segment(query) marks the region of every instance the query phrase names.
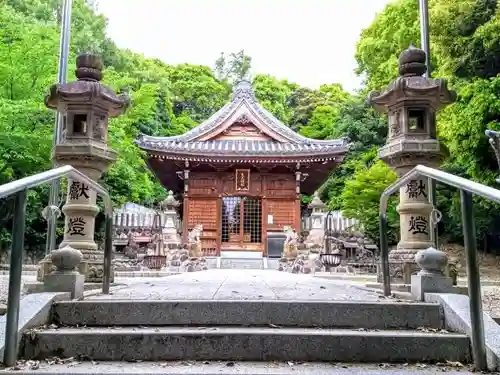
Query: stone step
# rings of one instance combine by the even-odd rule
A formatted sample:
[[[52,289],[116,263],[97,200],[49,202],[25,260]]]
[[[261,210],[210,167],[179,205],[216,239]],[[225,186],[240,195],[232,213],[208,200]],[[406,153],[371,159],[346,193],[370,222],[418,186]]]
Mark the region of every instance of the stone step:
[[[29,369],[35,365],[22,364],[16,369],[8,369],[2,370],[2,374],[12,375],[27,374],[38,374],[51,375],[72,374],[91,375],[103,374],[138,375],[151,374],[174,375],[289,375],[414,375],[433,375],[444,372],[450,375],[476,374],[466,369],[443,365],[437,366],[427,365],[392,364],[350,364],[307,362],[302,363],[286,362],[275,362],[204,361],[200,362],[193,361],[155,362],[82,362],[70,361],[54,364],[52,359],[51,363],[43,362],[35,364],[37,368]]]
[[[166,361],[170,360],[231,361],[236,360],[247,361],[321,361],[358,363],[363,362],[437,362],[458,361],[462,363],[470,363],[469,337],[459,334],[410,331],[381,331],[309,328],[201,327],[112,327],[108,328],[86,327],[84,328],[63,328],[35,330],[24,336],[22,357],[33,359],[44,359],[55,356],[64,358],[73,357],[90,358],[95,361]]]
[[[280,262],[280,259],[278,259],[268,258],[268,268],[273,270],[277,270]]]
[[[217,267],[217,261],[218,263],[217,257],[205,257],[206,265],[208,269],[216,269]]]
[[[177,270],[159,271],[152,270],[140,271],[115,271],[114,275],[115,279],[128,278],[138,278],[161,277],[165,277],[179,274],[178,267]]]
[[[214,326],[218,325],[231,326],[265,326],[308,327],[361,328],[370,329],[414,329],[421,327],[441,329],[443,325],[441,305],[430,303],[380,301],[372,302],[337,301],[233,300],[170,300],[166,301],[156,300],[100,300],[71,301],[59,302],[53,306],[54,322],[59,325],[70,326],[110,326],[115,325],[122,326],[131,325],[135,326],[200,325]]]
[[[220,264],[220,269],[263,269],[264,267],[263,258],[251,259],[253,258],[229,258],[221,257]]]

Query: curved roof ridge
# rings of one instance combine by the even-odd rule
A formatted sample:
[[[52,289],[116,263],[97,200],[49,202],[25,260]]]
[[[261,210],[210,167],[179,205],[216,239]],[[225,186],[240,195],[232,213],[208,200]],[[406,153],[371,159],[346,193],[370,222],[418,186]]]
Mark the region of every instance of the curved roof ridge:
[[[207,119],[192,129],[181,135],[163,137],[159,136],[148,136],[143,134],[139,135],[138,144],[141,140],[146,141],[163,141],[196,142],[196,139],[202,137],[215,129],[225,122],[240,106],[246,104],[262,122],[264,126],[268,127],[271,133],[275,133],[293,144],[338,144],[341,142],[346,145],[349,143],[348,138],[342,138],[330,140],[318,140],[306,137],[292,130],[258,102],[254,91],[250,81],[243,79],[234,86],[232,94],[232,99]]]
[[[186,144],[187,143],[197,144],[212,143],[218,143],[222,141],[218,140],[188,140],[184,139],[180,136],[150,136],[142,133],[141,132],[134,142],[140,145],[149,142],[174,143]],[[350,146],[350,141],[346,136],[341,138],[325,140],[319,140],[307,138],[308,142],[300,142],[295,144],[311,146],[318,145],[335,145]],[[243,143],[247,142],[259,144],[276,143],[280,143],[280,142],[273,140],[239,139],[235,139],[233,140],[225,140],[225,142],[229,141],[235,143]]]
[[[305,144],[283,143],[270,140],[219,140],[197,141],[167,141],[164,139],[144,139],[136,141],[143,150],[151,152],[171,152],[177,154],[185,154],[210,156],[215,154],[221,156],[221,151],[225,157],[232,155],[237,155],[241,157],[252,155],[253,156],[288,156],[292,155],[300,157],[327,155],[337,155],[346,153],[350,146],[344,139],[333,140],[330,144]]]

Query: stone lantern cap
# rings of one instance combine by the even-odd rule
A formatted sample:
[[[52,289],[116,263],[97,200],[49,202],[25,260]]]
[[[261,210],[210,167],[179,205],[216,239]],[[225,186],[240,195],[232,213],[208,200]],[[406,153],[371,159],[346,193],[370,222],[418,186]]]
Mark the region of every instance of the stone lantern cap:
[[[427,72],[426,59],[426,53],[422,50],[417,48],[412,44],[409,48],[401,53],[399,57],[399,66],[398,68],[400,76],[391,82],[384,90],[371,92],[368,98],[368,103],[381,112],[388,112],[390,107],[402,102],[414,100],[417,101],[425,101],[436,110],[446,105],[453,103],[456,99],[456,93],[448,88],[447,81],[443,79],[434,79],[422,76]]]
[[[78,80],[71,82],[60,84],[55,84],[51,86],[49,94],[45,98],[45,104],[48,108],[59,110],[61,104],[68,104],[89,103],[96,102],[106,106],[108,109],[110,117],[117,117],[125,111],[130,102],[128,95],[121,94],[117,95],[111,88],[99,82],[103,76],[103,63],[101,57],[93,54],[81,54],[76,59],[76,69],[75,73]]]
[[[399,72],[400,76],[423,76],[427,72],[426,59],[426,53],[422,50],[417,48],[412,44],[410,44],[409,48],[403,51],[400,55],[398,60],[399,62]]]
[[[164,208],[170,209],[178,207],[180,203],[176,200],[173,194],[173,191],[170,190],[166,199],[161,203],[162,207],[166,207]]]
[[[321,209],[326,207],[326,204],[323,202],[322,201],[319,196],[319,193],[316,191],[314,194],[313,198],[311,202],[308,206],[308,208],[315,209]]]

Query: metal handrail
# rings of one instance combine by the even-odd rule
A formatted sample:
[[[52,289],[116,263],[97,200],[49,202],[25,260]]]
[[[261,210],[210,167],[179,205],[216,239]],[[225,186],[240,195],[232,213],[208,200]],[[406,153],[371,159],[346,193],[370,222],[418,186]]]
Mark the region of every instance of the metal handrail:
[[[435,169],[419,165],[390,185],[382,194],[380,201],[380,232],[381,256],[384,296],[391,296],[389,255],[387,225],[387,209],[389,197],[400,189],[404,185],[419,177],[424,177],[459,189],[461,197],[462,223],[464,239],[464,244],[467,260],[467,269],[468,289],[470,305],[472,349],[476,370],[487,370],[486,351],[483,318],[481,290],[479,267],[477,259],[477,249],[475,229],[475,223],[473,217],[473,194],[500,203],[500,190]]]
[[[461,190],[465,190],[473,194],[478,195],[493,201],[500,203],[500,190],[454,175],[435,169],[421,165],[419,165],[413,169],[388,187],[385,190],[382,194],[380,202],[380,213],[387,211],[387,205],[389,196],[398,191],[400,187],[407,183],[418,175],[434,179],[435,180],[446,185],[455,187]]]
[[[12,245],[9,278],[9,285],[6,322],[4,356],[3,361],[5,365],[12,366],[17,361],[18,349],[18,330],[22,272],[22,262],[24,247],[25,210],[27,197],[27,190],[61,178],[67,177],[87,185],[98,193],[104,199],[104,213],[106,217],[106,227],[104,257],[103,282],[102,290],[104,294],[109,294],[111,274],[112,240],[112,204],[110,196],[106,189],[70,165],[56,168],[31,176],[20,179],[0,186],[0,199],[15,195],[14,212],[12,234]]]
[[[63,177],[69,177],[80,182],[88,185],[103,197],[105,208],[105,216],[112,216],[112,202],[109,193],[100,185],[70,165],[60,167],[56,168],[14,181],[4,184],[0,186],[0,199],[11,195],[23,190],[27,190]]]

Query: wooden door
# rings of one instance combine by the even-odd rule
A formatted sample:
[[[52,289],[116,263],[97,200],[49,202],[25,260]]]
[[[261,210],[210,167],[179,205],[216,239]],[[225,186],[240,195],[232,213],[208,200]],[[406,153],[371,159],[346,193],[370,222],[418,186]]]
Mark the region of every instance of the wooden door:
[[[221,248],[229,250],[239,250],[262,251],[263,247],[262,240],[262,204],[261,199],[255,197],[239,196],[228,196],[222,197],[221,212],[222,225],[221,226]]]

